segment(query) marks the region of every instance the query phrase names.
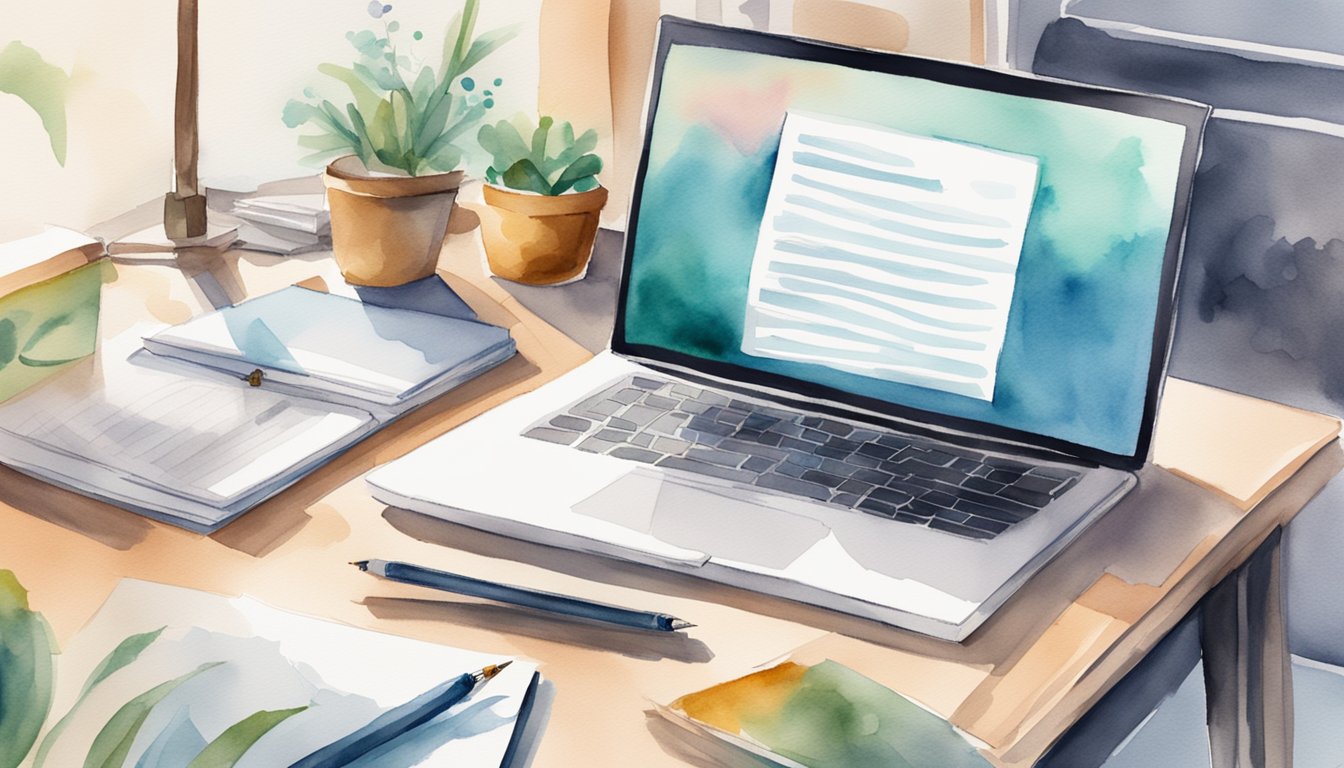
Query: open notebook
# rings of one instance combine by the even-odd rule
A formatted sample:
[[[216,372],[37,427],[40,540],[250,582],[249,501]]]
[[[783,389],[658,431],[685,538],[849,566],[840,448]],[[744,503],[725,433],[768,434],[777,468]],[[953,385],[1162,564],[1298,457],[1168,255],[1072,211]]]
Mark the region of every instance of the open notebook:
[[[90,622],[57,657],[51,712],[32,753],[44,766],[111,765],[150,768],[187,765],[284,766],[356,730],[386,710],[410,700],[444,680],[511,658],[401,638],[292,614],[244,597],[231,599],[189,589],[124,579]],[[508,668],[443,714],[358,759],[353,766],[444,765],[499,766],[509,764],[538,680],[535,664],[515,658]]]
[[[383,307],[300,288],[290,288],[166,328],[144,324],[104,341],[98,354],[37,388],[0,406],[0,460],[25,473],[193,530],[211,531],[291,484],[370,433],[417,406],[508,359],[516,349],[507,330],[472,320]]]

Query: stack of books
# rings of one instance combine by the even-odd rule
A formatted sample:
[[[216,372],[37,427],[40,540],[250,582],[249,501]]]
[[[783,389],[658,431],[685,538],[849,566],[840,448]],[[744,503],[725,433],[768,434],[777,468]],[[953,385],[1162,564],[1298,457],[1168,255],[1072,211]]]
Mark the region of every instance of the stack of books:
[[[240,199],[234,203],[231,213],[242,220],[238,228],[238,239],[244,248],[283,255],[291,255],[330,247],[330,217],[323,193],[257,196]]]

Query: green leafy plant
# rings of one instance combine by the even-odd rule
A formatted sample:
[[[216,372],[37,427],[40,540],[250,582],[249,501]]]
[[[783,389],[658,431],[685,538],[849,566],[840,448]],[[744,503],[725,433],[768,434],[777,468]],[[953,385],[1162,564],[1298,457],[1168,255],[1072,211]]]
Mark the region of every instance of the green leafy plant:
[[[467,73],[516,34],[515,26],[474,35],[480,0],[465,0],[462,11],[454,17],[445,34],[442,62],[437,71],[401,50],[394,39],[400,29],[399,22],[385,20],[392,8],[375,0],[367,8],[372,17],[383,20],[383,31],[349,32],[347,38],[360,55],[351,67],[326,63],[317,70],[347,86],[353,99],[342,108],[305,90],[308,101],[292,99],[284,107],[283,122],[292,129],[308,124],[320,132],[299,137],[300,146],[316,150],[305,162],[322,162],[343,154],[357,154],[369,169],[399,171],[412,176],[453,170],[462,162],[463,149],[454,142],[480,122],[494,105],[494,91],[480,87]],[[419,30],[411,36],[416,42],[424,38]]]
[[[479,129],[477,141],[492,157],[492,163],[486,174],[487,181],[494,184],[550,196],[559,195],[571,190],[581,192],[595,189],[598,185],[596,174],[602,170],[602,160],[592,152],[597,143],[597,132],[591,129],[576,137],[570,122],[556,123],[551,117],[543,116],[535,125],[519,120],[484,125]],[[524,140],[523,133],[530,134],[530,141]]]
[[[27,593],[11,570],[0,570],[0,767],[11,768],[20,764],[32,746],[50,709],[54,685],[53,654],[55,647],[54,635],[44,617],[29,608]]]

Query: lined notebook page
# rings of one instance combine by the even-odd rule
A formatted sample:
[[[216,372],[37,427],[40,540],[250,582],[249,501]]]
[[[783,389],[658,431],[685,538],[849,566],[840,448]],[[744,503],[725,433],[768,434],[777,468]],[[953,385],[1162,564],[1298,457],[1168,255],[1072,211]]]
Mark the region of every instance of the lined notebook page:
[[[857,374],[991,400],[1027,221],[1032,208],[1038,173],[1037,159],[949,141],[795,113],[786,115],[779,152],[751,270],[742,351],[751,355],[819,364]]]
[[[315,404],[225,380],[160,371],[137,366],[109,348],[98,373],[92,364],[76,367],[41,387],[0,407],[0,429],[33,443],[120,472],[136,482],[207,502],[224,502],[247,493],[366,426],[373,418],[362,411]],[[107,346],[133,349],[141,334],[132,330]]]

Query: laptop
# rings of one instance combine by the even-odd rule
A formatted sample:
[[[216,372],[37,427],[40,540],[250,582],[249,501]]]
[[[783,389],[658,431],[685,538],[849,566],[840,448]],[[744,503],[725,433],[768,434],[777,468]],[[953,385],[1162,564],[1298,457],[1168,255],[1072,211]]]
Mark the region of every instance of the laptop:
[[[966,638],[1027,579],[1133,487],[1147,455],[1163,377],[1186,209],[1207,107],[943,62],[664,18],[660,28],[610,349],[553,382],[500,406],[368,476],[371,493],[381,502],[518,538],[655,565],[956,641]]]

